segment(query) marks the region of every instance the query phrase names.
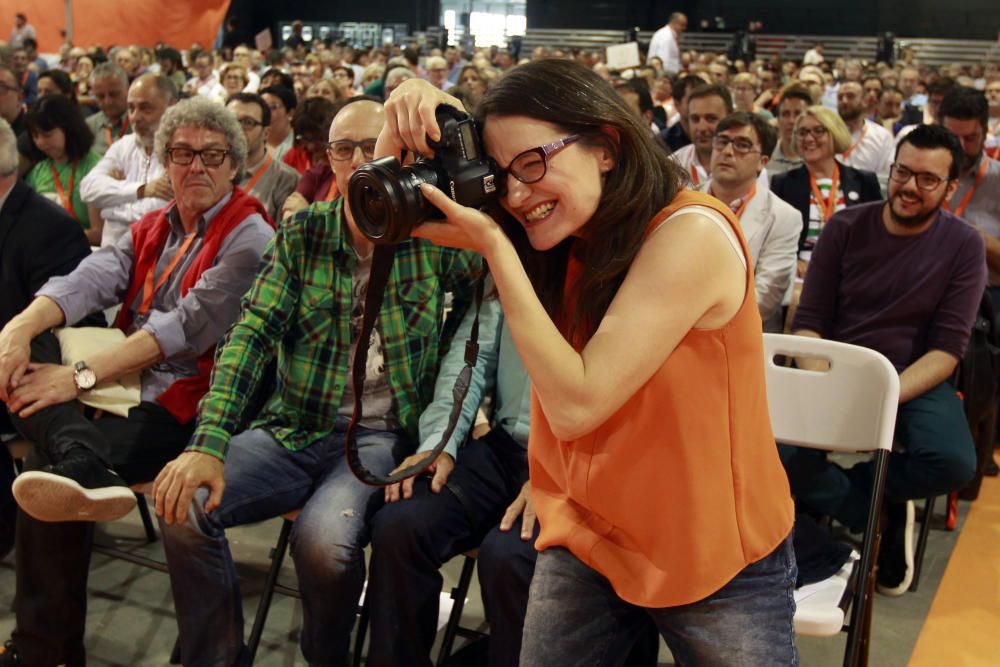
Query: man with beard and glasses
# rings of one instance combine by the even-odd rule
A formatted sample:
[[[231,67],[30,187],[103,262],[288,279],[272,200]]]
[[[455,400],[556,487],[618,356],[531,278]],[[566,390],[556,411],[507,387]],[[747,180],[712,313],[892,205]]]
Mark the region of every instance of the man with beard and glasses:
[[[837,111],[851,133],[851,146],[839,156],[841,162],[847,166],[876,173],[884,193],[890,166],[893,160],[894,144],[892,133],[888,130],[867,118],[863,86],[855,81],[846,81],[841,83],[837,95]]]
[[[982,91],[964,87],[956,89],[942,100],[939,111],[939,123],[957,136],[960,142],[963,155],[955,194],[948,205],[953,213],[981,231],[986,245],[986,259],[989,272],[989,293],[995,309],[1000,313],[1000,162],[991,159],[983,153],[987,133],[989,108],[986,97]]]
[[[948,380],[965,351],[987,279],[983,235],[945,208],[957,191],[963,152],[956,136],[942,127],[922,125],[901,140],[890,173],[888,200],[846,208],[829,219],[812,255],[792,331],[798,335],[837,340],[871,348],[885,355],[900,373],[900,392],[895,438],[904,451],[891,453],[886,489],[886,531],[879,558],[878,582],[881,593],[901,596],[912,580],[913,499],[941,495],[961,488],[974,476],[976,455],[961,401]],[[834,517],[854,532],[863,529],[872,486],[873,465],[869,460],[846,470],[814,451],[780,448],[799,509]]]

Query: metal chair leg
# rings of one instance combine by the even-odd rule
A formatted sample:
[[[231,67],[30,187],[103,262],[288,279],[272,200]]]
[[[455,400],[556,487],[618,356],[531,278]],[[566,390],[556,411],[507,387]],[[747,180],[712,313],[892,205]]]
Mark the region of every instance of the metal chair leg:
[[[273,596],[275,587],[287,550],[289,536],[294,522],[284,518],[277,542],[272,551],[272,562],[257,610],[249,640],[247,645],[248,665],[252,665],[258,648]]]
[[[170,664],[175,665],[181,665],[181,651],[180,640],[179,635],[175,641],[171,654],[170,659]]]
[[[437,667],[442,667],[446,660],[450,657],[455,638],[457,634],[465,602],[475,566],[475,558],[466,554],[458,584],[452,590],[451,596],[454,602],[445,631],[437,662]]]
[[[364,603],[360,606],[358,625],[355,639],[353,656],[352,667],[360,667],[363,660],[363,650],[370,618],[370,608],[369,597],[365,595]]]
[[[158,537],[150,514],[147,500],[145,494],[136,491],[137,508],[139,512],[148,543],[153,543],[157,541]]]
[[[909,590],[915,593],[918,589],[926,547],[931,526],[933,520],[936,497],[933,496],[926,499],[924,507],[924,515],[914,553],[914,570],[911,584]]]

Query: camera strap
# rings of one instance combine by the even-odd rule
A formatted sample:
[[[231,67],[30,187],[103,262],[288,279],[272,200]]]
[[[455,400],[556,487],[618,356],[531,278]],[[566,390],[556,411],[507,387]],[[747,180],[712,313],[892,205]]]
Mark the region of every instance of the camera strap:
[[[351,376],[354,390],[354,412],[346,434],[345,445],[346,458],[353,473],[360,481],[373,486],[387,486],[416,475],[427,469],[444,450],[454,431],[461,415],[462,405],[470,387],[472,371],[478,357],[479,313],[483,297],[484,281],[479,279],[475,293],[475,316],[469,338],[465,345],[465,365],[457,377],[453,390],[453,403],[447,426],[439,442],[425,459],[416,464],[387,475],[379,475],[366,468],[361,459],[355,431],[363,413],[362,401],[371,336],[375,322],[379,314],[392,266],[396,245],[375,245],[365,302],[361,331],[354,348]]]

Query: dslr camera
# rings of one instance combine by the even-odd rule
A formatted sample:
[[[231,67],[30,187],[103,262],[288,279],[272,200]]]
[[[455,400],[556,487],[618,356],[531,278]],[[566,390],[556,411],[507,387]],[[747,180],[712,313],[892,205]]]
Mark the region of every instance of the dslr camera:
[[[420,185],[429,183],[447,194],[457,203],[479,209],[495,196],[499,183],[499,170],[495,162],[485,155],[475,121],[467,114],[447,105],[438,105],[435,116],[442,135],[440,141],[427,140],[435,153],[434,158],[423,158],[403,167],[395,157],[380,158],[359,167],[349,180],[348,201],[356,223],[363,234],[377,245],[397,244],[409,238],[412,230],[426,220],[445,216],[422,196]]]

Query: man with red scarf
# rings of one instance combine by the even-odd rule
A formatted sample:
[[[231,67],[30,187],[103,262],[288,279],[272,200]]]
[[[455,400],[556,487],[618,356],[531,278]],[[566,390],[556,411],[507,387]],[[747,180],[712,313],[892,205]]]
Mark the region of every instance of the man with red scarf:
[[[48,280],[31,304],[0,331],[0,393],[19,432],[36,444],[27,462],[28,471],[15,479],[14,492],[20,506],[17,535],[17,625],[12,641],[0,655],[0,664],[84,664],[84,629],[87,569],[95,520],[109,520],[127,513],[135,503],[128,485],[152,480],[163,465],[182,451],[192,434],[198,400],[207,390],[215,346],[239,313],[239,299],[249,287],[273,230],[262,204],[232,185],[246,158],[246,141],[233,113],[212,102],[196,98],[176,104],[164,116],[156,135],[155,154],[164,166],[176,198],[169,206],[145,215],[115,244],[91,254],[68,276]],[[117,304],[123,304],[116,324],[127,335],[123,341],[92,356],[62,366],[59,346],[50,328],[73,325],[89,313]],[[91,422],[79,410],[75,399],[95,387],[136,371],[141,372],[141,402],[123,417],[105,415]]]

